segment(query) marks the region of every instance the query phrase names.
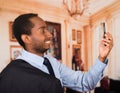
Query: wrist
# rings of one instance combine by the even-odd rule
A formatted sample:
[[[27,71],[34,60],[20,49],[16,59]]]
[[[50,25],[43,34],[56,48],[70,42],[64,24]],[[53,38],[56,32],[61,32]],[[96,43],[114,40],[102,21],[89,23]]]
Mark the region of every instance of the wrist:
[[[107,57],[101,57],[99,54],[98,59],[102,62],[104,62],[106,58]]]

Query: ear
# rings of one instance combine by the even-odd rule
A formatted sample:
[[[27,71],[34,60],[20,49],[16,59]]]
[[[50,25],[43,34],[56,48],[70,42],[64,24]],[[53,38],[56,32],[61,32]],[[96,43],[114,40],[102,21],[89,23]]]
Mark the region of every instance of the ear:
[[[27,44],[31,43],[31,37],[29,35],[23,34],[21,37],[21,38],[25,44]]]

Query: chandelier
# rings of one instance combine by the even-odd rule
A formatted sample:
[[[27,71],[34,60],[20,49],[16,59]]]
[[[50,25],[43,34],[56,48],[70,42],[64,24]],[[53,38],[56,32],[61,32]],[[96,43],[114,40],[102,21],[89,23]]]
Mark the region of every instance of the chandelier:
[[[76,19],[77,19],[81,16],[82,16],[84,12],[88,5],[88,3],[87,5],[88,0],[63,0],[63,4],[65,8],[68,12],[70,16]]]

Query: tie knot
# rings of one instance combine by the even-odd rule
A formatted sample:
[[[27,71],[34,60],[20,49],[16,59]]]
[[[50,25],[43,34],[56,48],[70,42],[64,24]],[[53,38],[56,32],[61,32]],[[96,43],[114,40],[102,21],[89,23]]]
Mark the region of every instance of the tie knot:
[[[48,58],[45,57],[44,60],[43,64],[47,66],[47,65],[51,63],[49,62]]]
[[[44,60],[43,64],[46,66],[50,74],[50,75],[55,76],[52,66],[49,60],[47,60],[49,59],[45,57]]]

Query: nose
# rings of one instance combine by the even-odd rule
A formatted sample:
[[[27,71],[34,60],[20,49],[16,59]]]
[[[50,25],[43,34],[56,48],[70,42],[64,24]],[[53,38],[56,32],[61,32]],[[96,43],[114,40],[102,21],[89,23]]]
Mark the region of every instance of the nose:
[[[46,32],[46,36],[51,39],[52,39],[53,36],[52,35],[48,29]]]

